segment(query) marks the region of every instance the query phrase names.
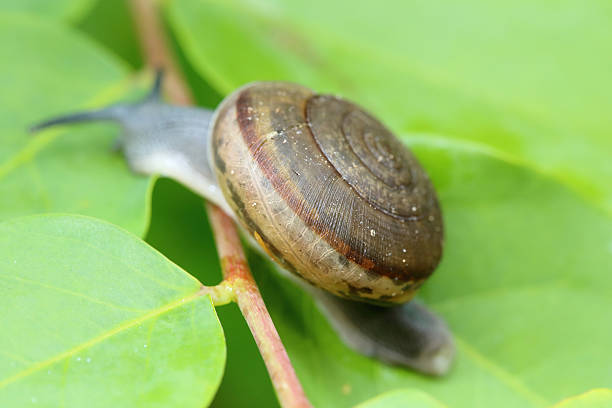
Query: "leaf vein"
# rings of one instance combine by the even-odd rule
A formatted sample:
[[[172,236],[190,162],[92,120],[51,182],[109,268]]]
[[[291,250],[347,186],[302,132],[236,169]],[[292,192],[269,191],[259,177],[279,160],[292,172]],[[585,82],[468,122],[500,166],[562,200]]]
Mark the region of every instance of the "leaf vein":
[[[515,376],[502,368],[492,360],[480,353],[459,336],[455,335],[455,339],[459,348],[463,350],[475,363],[483,368],[497,378],[503,383],[518,394],[522,396],[533,404],[533,406],[542,407],[550,405],[550,402],[528,387]]]
[[[139,317],[119,325],[100,335],[45,360],[40,362],[5,379],[0,382],[0,389],[38,371],[50,365],[65,359],[69,361],[68,357],[72,356],[83,350],[90,348],[109,338],[121,333],[126,330],[138,325],[152,318],[155,318],[161,315],[179,307],[200,297],[201,293],[197,291],[186,297],[178,299],[152,311]]]
[[[72,296],[82,298],[92,303],[100,304],[108,307],[117,309],[129,312],[141,312],[145,311],[144,309],[132,308],[122,306],[89,296],[84,294],[41,282],[15,276],[5,275],[0,275],[0,278],[9,279],[14,280],[32,285],[43,287],[43,288],[52,290]]]

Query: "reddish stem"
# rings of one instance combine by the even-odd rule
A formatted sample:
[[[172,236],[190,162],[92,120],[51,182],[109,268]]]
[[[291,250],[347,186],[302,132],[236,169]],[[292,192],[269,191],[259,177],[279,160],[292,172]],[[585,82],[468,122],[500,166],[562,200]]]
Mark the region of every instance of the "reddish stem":
[[[137,27],[139,40],[147,65],[155,69],[163,68],[165,72],[164,90],[169,99],[177,104],[184,105],[193,105],[193,97],[188,87],[187,87],[174,57],[170,51],[163,27],[159,18],[158,11],[155,0],[131,0],[132,13]]]
[[[220,298],[227,299],[228,290],[233,292],[233,298],[237,303],[253,335],[267,368],[280,403],[284,407],[311,407],[292,366],[290,360],[268,312],[248,266],[235,224],[222,210],[211,204],[207,204],[207,211],[213,230],[224,277],[223,282],[215,287],[203,287],[201,292],[213,295],[220,294]],[[153,0],[131,0],[132,10],[138,28],[140,41],[148,65],[155,68],[164,67],[166,71],[165,89],[171,101],[181,104],[193,104],[193,98],[168,47],[164,31],[158,16],[158,11]]]
[[[224,276],[224,280],[228,282],[233,289],[237,303],[253,335],[267,368],[279,400],[283,407],[307,407],[311,406],[305,395],[288,356],[265,305],[248,266],[238,235],[234,222],[221,209],[208,203],[207,207],[209,218],[213,229]]]

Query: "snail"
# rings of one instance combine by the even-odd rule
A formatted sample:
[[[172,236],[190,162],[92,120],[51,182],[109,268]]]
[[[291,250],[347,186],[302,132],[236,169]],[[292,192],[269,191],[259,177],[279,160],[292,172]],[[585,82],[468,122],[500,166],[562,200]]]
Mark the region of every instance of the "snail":
[[[245,85],[226,97],[214,112],[205,109],[165,104],[160,97],[161,77],[159,73],[153,91],[138,103],[119,103],[99,110],[75,113],[45,121],[33,127],[34,132],[58,124],[103,120],[116,122],[124,128],[118,143],[132,171],[145,174],[159,174],[176,180],[222,208],[240,224],[257,246],[266,253],[287,273],[313,294],[318,306],[344,342],[354,350],[392,364],[406,366],[427,374],[440,375],[448,371],[455,352],[452,336],[445,323],[412,296],[436,267],[441,257],[443,236],[440,206],[428,176],[411,152],[376,118],[357,105],[335,96],[315,93],[304,86],[285,82],[256,82]]]

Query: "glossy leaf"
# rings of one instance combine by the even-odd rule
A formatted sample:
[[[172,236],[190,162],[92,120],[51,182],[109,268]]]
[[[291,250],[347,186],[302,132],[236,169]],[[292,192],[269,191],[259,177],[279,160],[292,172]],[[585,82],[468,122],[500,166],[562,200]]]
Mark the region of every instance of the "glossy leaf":
[[[580,395],[566,399],[553,407],[555,408],[607,408],[612,406],[612,389],[595,389]]]
[[[458,343],[459,354],[454,368],[448,377],[432,379],[365,359],[344,347],[305,294],[277,277],[267,261],[252,254],[252,263],[273,316],[308,393],[316,406],[350,406],[397,388],[420,389],[451,407],[533,407],[605,401],[599,392],[576,395],[612,383],[609,353],[611,296],[612,214],[610,117],[610,6],[604,1],[550,3],[471,0],[455,6],[436,2],[383,1],[376,4],[352,2],[348,12],[343,2],[235,0],[230,2],[178,0],[168,2],[167,14],[179,46],[197,71],[223,95],[247,80],[286,79],[345,95],[372,109],[413,146],[438,188],[446,219],[447,243],[443,264],[421,293],[422,298],[449,321]],[[5,75],[0,76],[0,186],[0,219],[42,211],[69,211],[95,215],[142,234],[147,225],[149,180],[132,176],[120,158],[107,152],[117,129],[99,126],[49,132],[31,140],[23,131],[34,119],[87,106],[100,106],[121,96],[126,88],[124,66],[76,32],[25,16],[0,14],[0,51]],[[260,401],[239,390],[244,372],[235,370],[224,394],[229,401]],[[214,254],[195,250],[190,254],[179,251],[195,265]],[[143,384],[137,375],[117,379],[120,387]],[[129,328],[120,339],[140,338],[135,328]],[[148,406],[159,400],[156,396],[131,403]],[[202,275],[214,274],[209,282],[214,283],[219,271],[202,268]],[[174,230],[170,219],[157,236]],[[74,355],[67,367],[75,367],[81,356]],[[252,351],[241,356],[245,361],[256,358]],[[198,240],[197,230],[186,234]]]
[[[443,262],[420,296],[448,321],[457,338],[458,358],[452,373],[441,379],[428,378],[364,358],[344,348],[308,297],[288,283],[279,283],[267,262],[253,256],[254,269],[279,330],[310,398],[316,406],[349,406],[389,390],[404,387],[418,388],[452,407],[545,407],[567,397],[612,383],[611,361],[607,351],[612,328],[605,323],[612,308],[612,221],[610,215],[612,164],[609,116],[599,109],[611,110],[606,69],[609,64],[610,10],[603,2],[568,2],[554,7],[532,2],[489,3],[476,0],[453,7],[435,2],[382,2],[375,8],[355,3],[344,12],[338,2],[227,2],[175,0],[168,3],[167,14],[181,46],[195,68],[223,94],[250,80],[281,79],[304,83],[320,91],[336,91],[369,107],[400,133],[415,150],[438,189],[445,216],[447,237]]]
[[[209,297],[199,295],[200,283],[137,238],[107,223],[79,216],[36,216],[0,223],[0,324],[3,329],[0,338],[0,406],[13,407],[29,405],[79,407],[201,407],[211,400],[221,379],[225,360],[225,345],[222,330]]]
[[[220,282],[222,278],[213,235],[204,210],[201,197],[172,181],[162,177],[156,184],[152,196],[152,212],[151,224],[146,238],[147,242],[192,274],[206,285],[214,285]],[[227,345],[227,360],[223,379],[211,406],[215,408],[254,407],[278,407],[278,401],[263,361],[246,323],[236,304],[232,304],[216,308],[225,334]],[[248,381],[245,381],[245,373],[248,373]]]
[[[416,131],[442,134],[447,138],[476,142],[504,152],[538,170],[550,174],[608,212],[612,212],[612,139],[609,132],[612,127],[612,82],[609,78],[612,61],[612,9],[606,0],[554,2],[472,0],[455,4],[441,1],[421,1],[385,0],[372,5],[368,2],[330,2],[325,0],[261,1],[240,0],[226,1],[173,0],[169,2],[168,15],[182,47],[196,69],[224,94],[245,82],[270,79],[300,82],[320,91],[339,93],[361,103],[376,113],[397,132]]]
[[[0,195],[5,198],[0,201],[0,220],[40,212],[66,212],[86,214],[108,220],[138,234],[144,234],[148,221],[148,199],[151,180],[131,173],[120,154],[111,152],[112,143],[119,133],[117,127],[109,125],[93,125],[59,128],[32,135],[26,130],[34,123],[50,116],[91,107],[98,107],[121,98],[128,87],[126,70],[122,63],[102,49],[72,30],[25,15],[0,14],[0,58],[3,62],[0,86],[4,90],[0,94]]]
[[[96,1],[95,4],[88,13],[75,24],[77,28],[90,38],[129,64],[135,69],[140,69],[144,64],[141,54],[141,50],[131,7],[132,2],[123,0],[105,0],[101,1]]]
[[[447,224],[446,251],[442,264],[420,293],[423,300],[447,320],[456,338],[458,353],[453,370],[444,378],[429,378],[402,369],[390,367],[359,355],[345,348],[309,298],[293,285],[279,282],[268,263],[255,255],[252,261],[266,301],[309,395],[315,405],[348,406],[385,391],[401,387],[413,387],[427,392],[445,404],[455,407],[544,407],[569,396],[612,383],[611,360],[607,351],[612,328],[606,324],[612,305],[612,278],[609,267],[612,257],[612,222],[602,213],[595,210],[569,190],[527,168],[512,164],[480,152],[449,145],[415,144],[416,151],[430,172],[439,192]]]
[[[13,12],[27,13],[53,19],[64,20],[75,20],[87,13],[96,0],[55,0],[51,1],[47,0],[3,0],[0,4],[0,12],[4,11]]]
[[[356,406],[355,408],[399,408],[403,407],[420,408],[444,408],[445,406],[437,401],[428,394],[418,390],[410,389],[401,389],[383,394]]]

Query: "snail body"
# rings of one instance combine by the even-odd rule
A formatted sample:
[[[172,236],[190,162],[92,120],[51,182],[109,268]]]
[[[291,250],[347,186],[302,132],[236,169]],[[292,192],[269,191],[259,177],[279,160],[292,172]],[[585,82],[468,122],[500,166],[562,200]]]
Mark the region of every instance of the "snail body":
[[[355,104],[330,95],[319,95],[304,86],[282,82],[258,82],[246,85],[228,96],[214,112],[203,109],[167,105],[159,100],[160,77],[153,92],[145,101],[134,104],[118,104],[96,111],[73,114],[53,119],[36,126],[37,130],[53,125],[92,120],[111,120],[119,123],[125,129],[120,142],[129,165],[139,173],[164,175],[182,183],[218,205],[240,222],[259,247],[315,295],[319,306],[346,344],[361,352],[395,364],[405,365],[430,374],[442,374],[448,370],[454,354],[452,337],[444,322],[415,301],[410,301],[419,287],[438,265],[442,251],[442,218],[435,192],[426,173],[411,153],[377,119]]]

